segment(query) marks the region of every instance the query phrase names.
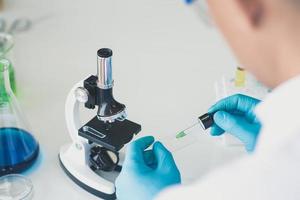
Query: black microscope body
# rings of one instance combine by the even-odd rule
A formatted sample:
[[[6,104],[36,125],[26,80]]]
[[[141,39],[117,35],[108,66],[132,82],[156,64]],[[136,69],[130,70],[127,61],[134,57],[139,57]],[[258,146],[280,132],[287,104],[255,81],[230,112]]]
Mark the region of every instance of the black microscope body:
[[[112,51],[106,48],[98,50],[97,54],[98,56],[98,76],[93,75],[84,80],[84,89],[87,91],[88,99],[84,106],[88,109],[94,109],[98,107],[97,115],[78,130],[79,137],[80,136],[87,139],[90,145],[92,145],[90,157],[90,166],[93,170],[112,171],[120,171],[121,167],[118,165],[119,159],[119,150],[126,144],[131,141],[133,137],[141,131],[141,125],[125,119],[127,114],[125,112],[126,106],[116,101],[113,96],[113,82],[111,77],[111,61],[106,59],[110,59],[112,55]],[[98,83],[101,81],[104,82],[104,86]],[[109,86],[105,88],[105,84]]]

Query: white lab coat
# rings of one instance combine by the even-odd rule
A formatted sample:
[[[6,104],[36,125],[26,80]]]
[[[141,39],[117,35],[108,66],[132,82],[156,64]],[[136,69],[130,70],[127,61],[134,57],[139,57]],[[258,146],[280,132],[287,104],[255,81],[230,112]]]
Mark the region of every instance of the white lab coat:
[[[184,199],[189,200],[193,199],[204,200],[291,200],[300,200],[300,75],[286,82],[277,88],[265,98],[263,102],[257,106],[256,113],[262,124],[262,128],[255,153],[225,167],[215,171],[200,180],[196,183],[188,186],[175,186],[167,189],[157,196],[156,200],[175,200]]]

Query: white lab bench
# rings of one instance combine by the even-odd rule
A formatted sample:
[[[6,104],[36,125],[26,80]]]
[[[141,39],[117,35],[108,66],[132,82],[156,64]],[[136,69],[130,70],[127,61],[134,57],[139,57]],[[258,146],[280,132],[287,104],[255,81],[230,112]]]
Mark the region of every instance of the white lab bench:
[[[152,134],[158,138],[172,135],[193,123],[198,115],[203,114],[214,101],[214,81],[223,74],[234,69],[236,62],[215,29],[206,27],[194,12],[180,0],[88,0],[29,0],[23,1],[9,0],[5,11],[1,14],[9,19],[21,17],[27,17],[33,20],[33,26],[31,30],[16,36],[15,57],[15,64],[19,89],[19,98],[29,120],[33,131],[40,144],[43,156],[41,164],[37,169],[28,175],[34,183],[36,200],[91,199],[98,199],[80,188],[70,180],[59,166],[58,153],[61,146],[71,140],[66,129],[64,114],[64,104],[68,91],[76,82],[90,74],[96,74],[96,50],[103,47],[110,47],[114,50],[113,63],[113,74],[115,81],[114,96],[121,102],[127,105],[129,119],[142,124],[142,131],[139,136]],[[181,170],[184,182],[194,181],[212,169],[231,160],[236,155],[240,154],[241,150],[232,148],[223,152],[212,149],[210,143],[219,140],[208,136],[204,136],[198,142],[184,149],[174,153],[176,160]],[[83,117],[83,121],[89,120]]]

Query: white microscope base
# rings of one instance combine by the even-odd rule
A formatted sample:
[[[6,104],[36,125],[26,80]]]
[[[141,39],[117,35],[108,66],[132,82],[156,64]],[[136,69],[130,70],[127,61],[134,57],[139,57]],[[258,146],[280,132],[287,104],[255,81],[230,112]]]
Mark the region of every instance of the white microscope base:
[[[108,200],[116,200],[115,191],[115,184],[101,177],[91,170],[89,166],[81,162],[81,161],[86,159],[81,156],[87,156],[82,153],[83,149],[79,149],[75,148],[76,144],[72,142],[72,144],[65,145],[61,148],[59,156],[60,163],[66,174],[78,185],[82,188],[98,197]]]

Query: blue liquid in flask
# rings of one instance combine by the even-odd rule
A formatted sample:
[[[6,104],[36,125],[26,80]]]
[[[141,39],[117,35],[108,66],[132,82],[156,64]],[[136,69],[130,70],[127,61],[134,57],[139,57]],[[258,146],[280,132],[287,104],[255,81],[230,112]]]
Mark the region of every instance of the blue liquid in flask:
[[[39,145],[33,136],[28,132],[24,130],[17,128],[10,127],[0,128],[0,176],[7,174],[15,173],[19,173],[24,171],[32,166],[38,155],[39,151]]]

